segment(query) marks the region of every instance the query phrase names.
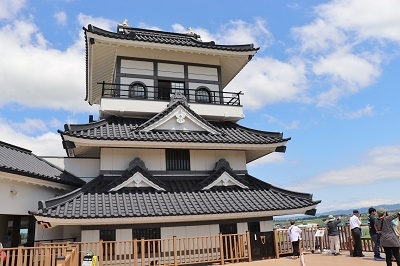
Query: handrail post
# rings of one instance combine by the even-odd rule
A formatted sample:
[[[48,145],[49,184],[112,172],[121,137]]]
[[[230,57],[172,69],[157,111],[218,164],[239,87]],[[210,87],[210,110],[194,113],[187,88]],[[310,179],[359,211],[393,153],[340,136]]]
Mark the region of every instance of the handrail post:
[[[144,266],[145,266],[145,243],[144,238],[141,238],[141,265]]]
[[[177,266],[178,264],[178,256],[177,247],[176,240],[176,236],[173,236],[173,242],[174,258],[174,266]]]
[[[133,241],[133,252],[134,266],[136,266],[139,264],[137,263],[138,257],[137,243],[138,244],[136,237]]]
[[[249,262],[252,262],[252,251],[250,237],[250,232],[248,231],[247,230],[246,235],[247,250],[248,254]]]
[[[18,246],[17,261],[17,266],[22,266],[23,252],[23,246]]]
[[[103,241],[104,240],[100,239],[99,244],[99,249],[98,247],[99,252],[98,256],[99,266],[102,266],[103,264]]]
[[[220,247],[221,264],[222,265],[224,265],[224,250],[223,241],[223,237],[222,233],[219,233]]]
[[[275,229],[273,229],[274,236],[274,240],[275,254],[275,258],[278,259],[279,259],[280,255],[278,247],[279,236],[278,235],[278,231],[275,227]]]

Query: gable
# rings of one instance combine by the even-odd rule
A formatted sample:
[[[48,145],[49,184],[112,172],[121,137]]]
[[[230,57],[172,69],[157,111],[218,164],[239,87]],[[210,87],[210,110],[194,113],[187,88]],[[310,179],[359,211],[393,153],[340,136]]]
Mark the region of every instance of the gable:
[[[150,187],[155,189],[159,191],[164,191],[165,189],[159,186],[153,182],[151,181],[142,174],[139,172],[135,172],[132,176],[122,183],[115,187],[109,190],[110,192],[117,191],[123,188],[143,188]]]
[[[187,131],[191,132],[195,131],[200,132],[208,132],[212,134],[219,134],[216,130],[202,121],[196,117],[194,115],[181,105],[177,105],[175,108],[162,118],[155,122],[142,129],[144,132],[161,130],[159,131]]]
[[[205,190],[209,189],[213,187],[222,187],[233,186],[237,186],[244,189],[245,187],[246,189],[249,188],[237,180],[228,173],[226,171],[222,173],[217,179],[207,186],[202,189]]]

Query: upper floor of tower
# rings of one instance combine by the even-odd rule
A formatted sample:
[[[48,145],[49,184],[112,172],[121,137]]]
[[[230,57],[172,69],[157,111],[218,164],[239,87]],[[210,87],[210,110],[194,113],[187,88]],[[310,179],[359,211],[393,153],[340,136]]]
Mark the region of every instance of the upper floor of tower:
[[[198,35],[189,30],[187,34],[175,33],[135,28],[124,23],[118,25],[117,32],[110,32],[91,25],[84,29],[86,40],[86,101],[92,105],[97,103],[100,107],[100,118],[106,118],[112,115],[122,117],[150,118],[165,108],[174,94],[183,94],[194,111],[205,119],[212,121],[237,121],[244,117],[243,108],[240,101],[241,91],[235,92],[229,92],[224,90],[228,83],[234,78],[256,53],[258,49],[251,44],[239,45],[218,45],[213,42],[203,42]]]

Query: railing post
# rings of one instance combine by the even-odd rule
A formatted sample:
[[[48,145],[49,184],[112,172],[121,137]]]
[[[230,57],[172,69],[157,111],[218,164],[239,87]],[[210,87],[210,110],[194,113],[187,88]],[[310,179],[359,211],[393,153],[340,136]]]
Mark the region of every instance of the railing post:
[[[278,243],[279,239],[278,231],[275,227],[275,229],[273,229],[274,240],[275,256],[276,259],[279,259],[280,255]]]
[[[51,266],[51,250],[48,245],[47,247],[46,245],[45,252],[44,266]]]
[[[23,246],[18,246],[17,259],[17,266],[22,266],[23,258]]]
[[[248,230],[246,233],[246,240],[247,246],[248,258],[249,262],[252,262],[252,251],[251,244],[250,233]]]
[[[103,264],[103,256],[104,258],[103,254],[104,250],[103,252],[103,241],[102,238],[99,242],[99,249],[98,247],[99,252],[98,256],[99,266],[102,266]]]
[[[174,252],[173,250],[174,254],[174,265],[177,266],[178,264],[178,256],[177,247],[176,240],[176,236],[173,236],[173,248]]]
[[[144,238],[141,238],[141,265],[144,266],[145,266],[145,243]]]
[[[222,265],[224,265],[224,248],[223,241],[223,237],[222,233],[219,233],[220,247],[221,264]]]
[[[135,266],[139,265],[137,264],[138,256],[137,244],[138,244],[136,237],[133,241],[133,252],[134,266]]]
[[[103,81],[102,84],[102,98],[104,96],[105,86],[105,81]]]

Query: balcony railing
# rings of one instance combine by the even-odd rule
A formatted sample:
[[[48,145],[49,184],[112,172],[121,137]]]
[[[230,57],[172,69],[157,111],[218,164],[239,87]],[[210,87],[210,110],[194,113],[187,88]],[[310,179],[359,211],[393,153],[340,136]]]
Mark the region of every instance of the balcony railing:
[[[97,84],[102,85],[102,97],[107,98],[115,98],[139,100],[169,101],[172,96],[176,93],[182,93],[186,97],[188,102],[194,103],[207,104],[229,105],[236,106],[241,106],[240,99],[240,95],[244,94],[241,92],[222,92],[212,91],[204,88],[198,89],[156,87],[152,86],[132,86],[132,84],[122,84],[101,82]]]

